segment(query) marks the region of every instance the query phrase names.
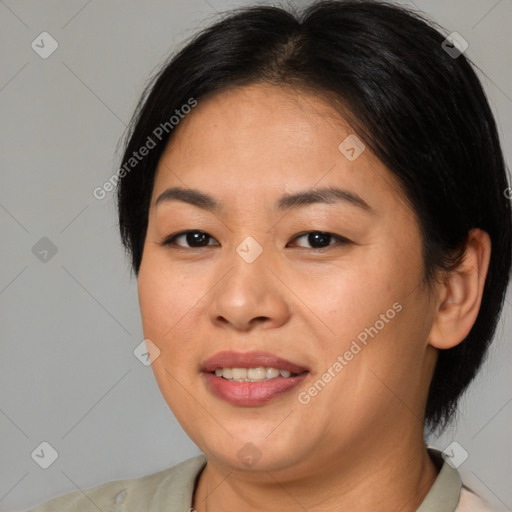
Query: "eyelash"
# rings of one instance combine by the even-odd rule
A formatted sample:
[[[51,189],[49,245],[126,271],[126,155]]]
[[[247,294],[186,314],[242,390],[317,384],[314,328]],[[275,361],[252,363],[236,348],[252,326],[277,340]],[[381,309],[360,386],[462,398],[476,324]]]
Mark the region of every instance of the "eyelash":
[[[190,233],[198,233],[206,235],[210,239],[215,238],[203,231],[199,230],[186,230],[167,237],[164,241],[158,243],[158,245],[180,250],[196,250],[203,249],[207,247],[215,247],[218,245],[208,245],[201,247],[187,247],[175,244],[175,240],[181,236],[185,236]],[[316,248],[312,247],[310,249],[314,251],[323,251],[334,246],[341,246],[348,245],[351,241],[341,236],[332,233],[316,230],[301,233],[292,238],[295,240],[311,234],[319,234],[333,238],[338,243],[330,244],[325,247]],[[306,247],[300,247],[298,248],[309,249]]]

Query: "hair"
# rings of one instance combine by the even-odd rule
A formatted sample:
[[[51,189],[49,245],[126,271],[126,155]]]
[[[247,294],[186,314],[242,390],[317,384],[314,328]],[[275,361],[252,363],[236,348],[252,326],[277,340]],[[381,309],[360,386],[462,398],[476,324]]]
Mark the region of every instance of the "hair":
[[[495,332],[510,275],[512,223],[507,174],[495,122],[480,81],[464,54],[450,55],[444,48],[445,35],[420,14],[383,1],[314,1],[300,13],[279,7],[257,6],[236,9],[197,34],[164,65],[147,85],[134,114],[127,133],[123,158],[125,169],[118,182],[117,197],[121,239],[131,259],[132,271],[138,276],[147,229],[149,208],[157,164],[173,133],[171,129],[156,131],[193,98],[198,101],[235,87],[256,84],[270,84],[317,95],[328,100],[365,144],[397,178],[405,198],[417,217],[421,229],[425,282],[432,284],[440,271],[451,271],[461,262],[470,229],[479,227],[490,235],[492,246],[489,268],[479,312],[473,327],[463,342],[452,348],[439,351],[425,409],[425,425],[432,431],[442,431],[456,413],[457,402],[479,369]],[[159,139],[158,144],[127,173],[126,164],[141,147],[147,144],[148,138]]]

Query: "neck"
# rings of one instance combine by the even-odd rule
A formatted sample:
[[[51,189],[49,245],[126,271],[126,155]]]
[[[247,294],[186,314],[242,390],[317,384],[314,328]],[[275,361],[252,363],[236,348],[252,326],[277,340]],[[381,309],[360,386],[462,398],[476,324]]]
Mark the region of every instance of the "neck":
[[[199,477],[193,501],[193,508],[198,512],[220,512],[226,510],[243,510],[249,512],[270,512],[286,510],[316,512],[332,512],[344,509],[354,512],[363,512],[376,510],[385,511],[415,512],[434,483],[437,473],[437,469],[429,456],[421,436],[408,442],[383,443],[379,436],[379,448],[369,450],[368,446],[358,447],[363,453],[357,453],[357,448],[330,458],[330,464],[319,464],[322,469],[309,474],[292,468],[276,471],[237,471],[217,464],[210,459]]]

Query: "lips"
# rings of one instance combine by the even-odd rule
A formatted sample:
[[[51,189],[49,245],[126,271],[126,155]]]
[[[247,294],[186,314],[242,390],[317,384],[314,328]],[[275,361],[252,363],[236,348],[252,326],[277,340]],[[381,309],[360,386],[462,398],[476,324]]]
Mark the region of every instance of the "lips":
[[[287,370],[294,374],[300,374],[309,371],[308,368],[299,365],[282,358],[276,356],[270,353],[256,351],[244,353],[229,351],[224,351],[216,354],[202,363],[201,370],[206,373],[210,373],[219,368],[244,368],[269,367]]]
[[[201,368],[206,387],[211,394],[232,405],[242,407],[251,407],[262,406],[277,398],[285,395],[301,384],[309,374],[309,370],[305,367],[265,352],[254,352],[242,353],[225,351],[216,354],[204,362]],[[284,377],[276,377],[265,381],[255,382],[245,382],[231,381],[215,375],[215,370],[219,368],[255,368],[257,367],[274,368],[282,370],[287,370],[296,376]]]

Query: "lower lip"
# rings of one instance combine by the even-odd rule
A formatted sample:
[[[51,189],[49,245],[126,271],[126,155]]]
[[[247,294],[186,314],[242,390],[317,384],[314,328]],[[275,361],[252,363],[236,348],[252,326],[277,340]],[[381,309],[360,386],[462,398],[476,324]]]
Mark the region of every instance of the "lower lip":
[[[249,407],[263,405],[297,387],[306,377],[309,373],[305,372],[297,376],[288,378],[278,377],[261,382],[244,382],[230,381],[211,373],[203,373],[206,379],[208,389],[219,398],[233,405]]]

